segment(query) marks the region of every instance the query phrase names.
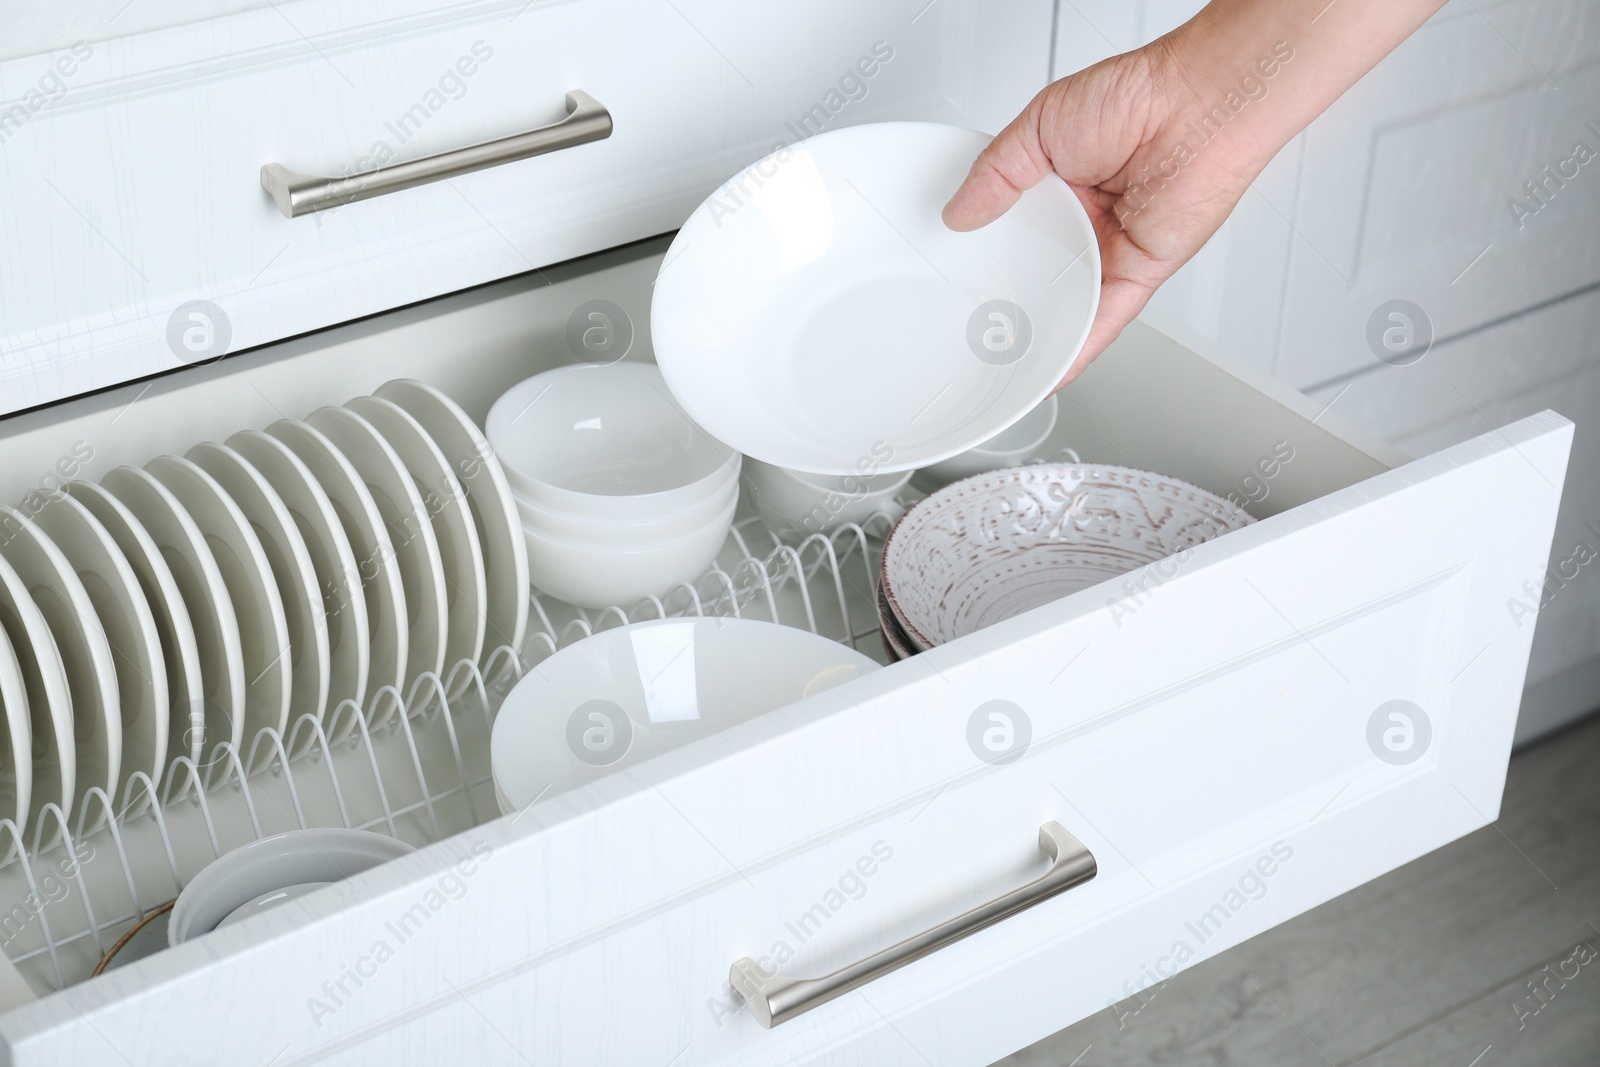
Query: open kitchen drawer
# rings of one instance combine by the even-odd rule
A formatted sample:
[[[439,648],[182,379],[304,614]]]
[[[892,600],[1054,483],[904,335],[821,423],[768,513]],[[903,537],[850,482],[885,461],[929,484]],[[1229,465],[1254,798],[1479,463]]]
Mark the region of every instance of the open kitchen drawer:
[[[1157,469],[1248,500],[1263,521],[1128,577],[1072,596],[507,817],[487,821],[486,781],[470,818],[459,796],[401,820],[413,839],[443,838],[413,855],[3,1015],[0,1032],[13,1063],[227,1062],[984,1064],[1496,818],[1534,621],[1508,606],[1547,558],[1572,426],[1547,412],[1414,462],[1332,425],[1304,398],[1139,323],[1066,393],[1059,439],[1093,460]],[[656,241],[478,290],[0,423],[1,496],[19,497],[80,440],[94,444],[88,475],[368,391],[389,377],[414,376],[446,388],[478,417],[503,387],[569,355],[562,339],[570,310],[600,296],[624,306],[639,332],[635,355],[647,355],[649,289],[665,243]],[[768,1030],[730,985],[730,965],[747,957],[786,976],[818,977],[1017,888],[1045,871],[1039,828],[1054,820],[1094,855],[1095,877]],[[854,589],[844,631],[871,649],[870,603]],[[485,732],[460,716],[460,750],[481,762]],[[123,830],[129,854],[158,848],[132,821]],[[340,820],[340,811],[305,800],[304,819]],[[168,808],[173,839],[186,804]],[[218,811],[236,785],[210,795]]]

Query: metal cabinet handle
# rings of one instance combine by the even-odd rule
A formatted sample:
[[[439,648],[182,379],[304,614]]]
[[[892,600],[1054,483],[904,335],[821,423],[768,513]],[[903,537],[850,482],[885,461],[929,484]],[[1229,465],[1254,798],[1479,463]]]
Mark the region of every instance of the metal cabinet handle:
[[[305,176],[274,162],[263,165],[260,172],[261,184],[287,219],[294,217],[609,137],[614,129],[610,113],[603,105],[579,89],[566,93],[567,116],[550,125],[450,151],[342,177]]]
[[[1038,879],[828,975],[813,979],[781,978],[767,974],[748,956],[732,964],[730,983],[745,1000],[764,1029],[789,1020],[963,938],[1093,878],[1097,872],[1097,862],[1089,850],[1055,820],[1040,826],[1039,847],[1053,859],[1050,868]]]

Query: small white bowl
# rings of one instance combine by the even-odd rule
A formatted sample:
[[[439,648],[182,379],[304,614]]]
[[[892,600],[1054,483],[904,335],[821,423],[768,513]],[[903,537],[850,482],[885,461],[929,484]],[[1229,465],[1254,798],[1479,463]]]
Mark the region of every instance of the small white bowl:
[[[1054,430],[1058,419],[1058,394],[1052,394],[1015,424],[974,448],[916,472],[912,482],[925,492],[931,492],[957,481],[974,475],[1021,465],[1036,454]]]
[[[612,606],[628,608],[643,597],[664,595],[680,583],[695,583],[710,567],[727,538],[738,502],[736,497],[725,506],[721,514],[685,536],[655,541],[645,540],[625,545],[559,538],[524,523],[530,581],[540,591],[580,607],[596,609]]]
[[[776,536],[793,540],[830,532],[848,523],[864,524],[875,515],[884,514],[891,526],[905,510],[895,499],[911,480],[912,471],[884,474],[866,473],[837,476],[802,473],[747,458],[743,475],[762,518]]]
[[[325,881],[316,881],[287,886],[263,893],[232,911],[217,924],[217,928],[234,924],[303,896],[307,895],[332,883]]]
[[[665,517],[631,521],[598,518],[549,509],[516,497],[517,511],[523,526],[558,539],[595,542],[610,545],[630,546],[685,537],[718,521],[730,503],[737,503],[739,484],[735,479],[715,495]]]
[[[213,930],[239,908],[270,892],[309,883],[338,881],[414,851],[413,847],[399,840],[368,831],[339,828],[314,828],[292,831],[256,840],[226,853],[199,872],[180,893],[173,908],[168,929],[169,943],[174,946]]]
[[[486,434],[517,496],[539,506],[572,514],[626,521],[662,518],[716,495],[728,482],[737,480],[741,456],[697,427],[671,397],[654,364],[625,362],[606,366],[570,365],[534,376],[511,388],[494,403],[486,421]]]

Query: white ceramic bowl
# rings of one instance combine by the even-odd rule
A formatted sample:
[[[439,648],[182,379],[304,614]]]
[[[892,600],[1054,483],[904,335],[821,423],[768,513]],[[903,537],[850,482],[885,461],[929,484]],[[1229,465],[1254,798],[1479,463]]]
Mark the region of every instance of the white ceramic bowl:
[[[787,540],[799,540],[816,533],[828,533],[847,523],[865,523],[875,515],[884,514],[891,525],[904,510],[895,500],[911,479],[911,472],[850,474],[841,476],[815,475],[783,468],[748,458],[742,474],[763,520],[776,535]]]
[[[1057,394],[1052,394],[1015,424],[974,448],[916,472],[912,482],[925,492],[931,492],[961,479],[982,473],[1018,466],[1035,456],[1053,431],[1058,419]]]
[[[886,448],[885,472],[930,466],[993,437],[1024,416],[1055,388],[1082,347],[1097,306],[1101,266],[1094,230],[1076,194],[1056,174],[1047,175],[998,220],[969,233],[953,232],[939,214],[990,137],[970,129],[925,123],[897,122],[844,127],[778,150],[715,191],[682,226],[663,260],[652,297],[652,343],[665,380],[685,411],[714,437],[765,463],[838,476],[856,469],[857,458]]]
[[[684,537],[719,521],[730,504],[738,501],[739,483],[736,479],[712,496],[665,517],[633,521],[598,518],[545,508],[518,497],[516,501],[518,515],[523,526],[558,539],[588,541],[604,544],[627,546],[652,543]]]
[[[971,477],[932,494],[908,510],[886,541],[880,578],[884,599],[910,641],[925,650],[1144,566],[1160,562],[1157,584],[1176,578],[1194,546],[1255,521],[1236,505],[1188,483],[1152,472],[1088,464],[1040,464]],[[1122,589],[1113,586],[1110,601],[1125,597]]]
[[[762,621],[726,618],[656,620],[607,630],[558,651],[544,661],[509,693],[496,716],[491,742],[491,765],[502,812],[517,812],[542,795],[546,798],[874,671],[880,665],[843,644],[800,629]]]
[[[213,930],[234,912],[267,893],[306,883],[338,881],[414,851],[409,844],[377,833],[341,828],[317,828],[291,831],[251,842],[224,854],[202,870],[182,889],[173,908],[168,929],[169,944],[176,945]]]
[[[738,501],[736,497],[728,502],[720,515],[687,535],[658,541],[642,540],[626,545],[560,538],[524,524],[530,582],[540,591],[581,607],[597,609],[615,605],[626,609],[645,596],[662,596],[681,582],[693,583],[709,569],[727,537]]]
[[[683,413],[666,388],[658,368],[648,363],[625,362],[605,366],[573,365],[539,374],[512,387],[495,402],[486,420],[486,434],[516,495],[532,504],[571,514],[626,521],[662,518],[715,495],[738,476],[740,455],[706,434]]]

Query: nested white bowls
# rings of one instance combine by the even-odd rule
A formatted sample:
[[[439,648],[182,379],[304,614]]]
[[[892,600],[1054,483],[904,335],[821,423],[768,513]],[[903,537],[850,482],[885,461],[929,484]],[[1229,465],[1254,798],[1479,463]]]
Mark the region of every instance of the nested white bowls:
[[[491,740],[491,762],[499,805],[509,814],[538,799],[554,795],[874,671],[879,665],[845,645],[800,629],[769,622],[732,618],[660,619],[607,630],[558,651],[538,665],[507,696],[496,717]]]
[[[780,149],[717,189],[686,221],[667,252],[654,287],[651,316],[653,348],[666,380],[684,410],[714,437],[765,463],[821,474],[847,475],[877,445],[890,450],[883,473],[929,466],[989,439],[1023,417],[1058,384],[1082,347],[1097,306],[1100,284],[1099,244],[1076,193],[1053,173],[1025,192],[1006,214],[980,229],[960,234],[943,225],[940,212],[991,138],[978,131],[930,123],[894,122],[841,128]]]
[[[808,474],[747,458],[743,475],[762,519],[777,537],[798,541],[814,534],[826,534],[848,523],[865,524],[875,516],[884,515],[891,525],[905,510],[895,499],[913,477],[910,471],[884,474],[864,471],[840,476]]]
[[[739,454],[708,436],[687,417],[672,398],[654,364],[625,362],[606,366],[577,365],[563,367],[534,376],[511,388],[494,403],[486,423],[486,433],[516,496],[531,503],[572,514],[631,522],[664,517],[704,499],[738,478]]]
[[[681,410],[666,389],[656,366],[643,363],[622,363],[605,366],[576,365],[545,372],[510,388],[492,407],[486,425],[487,438],[506,471],[527,546],[529,581],[541,591],[582,607],[630,606],[642,597],[662,595],[681,582],[693,582],[708,569],[727,536],[738,501],[741,456],[703,433]]]
[[[925,498],[907,512],[886,541],[880,577],[883,601],[918,650],[931,648],[1146,565],[1180,555],[1199,544],[1255,521],[1246,512],[1220,497],[1175,478],[1121,467],[1086,464],[1041,464],[967,478]]]
[[[1057,395],[1052,394],[1005,431],[969,450],[916,472],[913,482],[919,489],[929,492],[974,475],[1021,465],[1037,454],[1055,428],[1058,417]]]
[[[707,570],[727,538],[737,504],[736,498],[726,504],[720,514],[685,535],[664,539],[626,536],[627,527],[617,530],[615,540],[605,541],[595,538],[568,539],[545,533],[524,522],[530,577],[540,590],[574,605],[595,609],[614,605],[627,607],[643,596],[663,596],[680,583],[693,583]]]

